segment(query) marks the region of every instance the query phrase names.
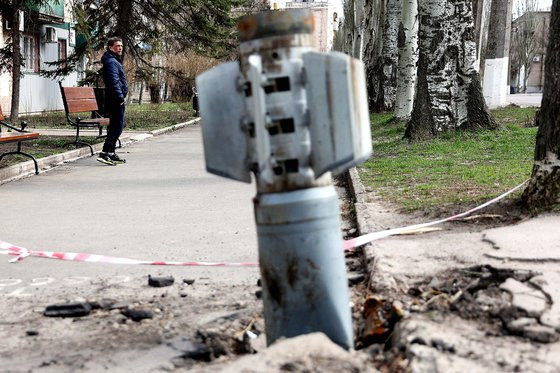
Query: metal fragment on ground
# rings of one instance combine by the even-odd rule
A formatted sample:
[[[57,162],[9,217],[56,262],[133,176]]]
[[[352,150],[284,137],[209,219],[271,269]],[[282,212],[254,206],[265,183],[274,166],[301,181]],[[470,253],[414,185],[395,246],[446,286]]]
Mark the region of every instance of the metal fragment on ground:
[[[157,277],[149,276],[148,283],[149,286],[154,287],[162,287],[171,286],[174,282],[174,277],[172,276]]]
[[[43,314],[44,316],[51,317],[80,317],[89,315],[92,309],[90,304],[86,302],[73,302],[75,303],[56,304],[47,306]]]

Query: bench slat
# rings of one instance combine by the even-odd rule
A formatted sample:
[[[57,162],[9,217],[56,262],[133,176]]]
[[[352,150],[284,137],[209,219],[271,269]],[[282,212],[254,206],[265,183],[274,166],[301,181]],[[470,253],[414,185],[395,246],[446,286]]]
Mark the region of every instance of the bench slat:
[[[80,124],[94,124],[103,125],[101,126],[109,125],[110,119],[108,118],[94,118],[90,119],[85,119],[80,121]]]
[[[80,99],[94,99],[95,101],[95,95],[92,87],[63,87],[65,96],[67,100]]]
[[[83,99],[77,100],[75,99],[66,101],[69,113],[73,113],[89,111],[94,111],[98,110],[97,102],[96,102],[95,98],[91,99]]]
[[[18,141],[29,140],[34,139],[39,137],[39,133],[30,133],[10,132],[1,132],[0,135],[0,142],[9,142]]]

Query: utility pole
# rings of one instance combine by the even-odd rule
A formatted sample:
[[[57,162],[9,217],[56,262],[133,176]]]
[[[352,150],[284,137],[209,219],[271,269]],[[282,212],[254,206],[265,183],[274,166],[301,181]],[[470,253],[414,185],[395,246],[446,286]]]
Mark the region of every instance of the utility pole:
[[[266,12],[246,17],[239,22],[240,60],[219,65],[197,77],[206,165],[208,171],[218,175],[250,183],[252,171],[256,180],[257,196],[253,199],[257,229],[267,343],[271,345],[276,339],[321,331],[345,349],[353,346],[352,325],[341,233],[340,213],[337,194],[332,184],[331,173],[339,173],[369,157],[371,153],[371,138],[363,64],[359,61],[341,53],[318,53],[314,46],[312,13],[307,10],[294,10],[286,12]]]

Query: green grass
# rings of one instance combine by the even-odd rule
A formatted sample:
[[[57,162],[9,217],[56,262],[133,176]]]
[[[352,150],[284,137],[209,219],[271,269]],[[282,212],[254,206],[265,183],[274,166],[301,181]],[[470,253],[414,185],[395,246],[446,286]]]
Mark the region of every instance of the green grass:
[[[125,121],[125,130],[130,130],[149,131],[166,127],[193,119],[193,112],[190,104],[184,103],[166,103],[162,104],[130,104],[126,106]],[[67,122],[65,114],[62,110],[58,112],[46,112],[40,115],[34,115],[21,118],[29,123],[29,128],[49,128],[68,129],[72,128]],[[90,118],[90,112],[72,114],[72,117]]]
[[[446,133],[439,138],[419,143],[412,144],[402,139],[406,123],[391,121],[391,114],[372,114],[373,156],[359,168],[361,178],[365,186],[373,190],[405,211],[422,211],[430,213],[446,213],[477,204],[500,194],[528,178],[532,167],[535,142],[536,128],[525,128],[526,119],[534,117],[535,109],[531,108],[527,109],[510,107],[493,111],[493,115],[501,126],[499,130],[491,131]]]
[[[22,151],[23,151],[32,155],[38,159],[68,151],[76,148],[76,146],[62,146],[66,143],[74,140],[74,137],[68,136],[61,137],[49,136],[41,136],[39,139],[22,142]],[[10,166],[20,162],[29,161],[31,158],[19,155],[11,155],[3,158],[0,162],[0,168]],[[0,145],[0,154],[9,151],[16,150],[17,145],[14,143]],[[80,137],[80,140],[93,145],[104,141],[104,139],[98,139],[94,137]]]

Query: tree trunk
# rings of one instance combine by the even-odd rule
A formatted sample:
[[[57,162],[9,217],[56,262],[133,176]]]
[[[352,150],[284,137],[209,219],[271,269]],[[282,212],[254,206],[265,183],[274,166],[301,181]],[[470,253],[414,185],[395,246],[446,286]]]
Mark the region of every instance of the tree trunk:
[[[530,74],[531,66],[532,68],[531,64],[526,64],[528,65],[524,65],[524,69],[523,70],[524,74],[523,75],[523,93],[527,93],[527,84],[528,78]]]
[[[420,20],[419,45],[418,86],[411,119],[407,125],[405,138],[414,141],[423,140],[447,131],[460,129],[473,130],[484,128],[496,128],[496,124],[491,117],[485,104],[479,77],[476,67],[476,44],[474,40],[474,28],[470,0],[451,0],[444,2],[437,0],[421,0],[419,4],[419,16]]]
[[[485,0],[472,0],[472,6],[473,16],[475,28],[475,42],[477,45],[477,58],[480,62],[476,65],[480,67],[481,52],[482,48],[481,44],[481,37],[483,24],[484,14],[484,4]]]
[[[142,104],[143,96],[144,87],[144,83],[143,80],[140,84],[139,98],[138,103],[140,105]]]
[[[492,0],[490,19],[494,20],[489,25],[484,73],[483,91],[486,102],[490,108],[495,108],[505,106],[506,102],[506,96],[508,92],[508,73],[511,26],[511,11],[512,4],[510,0]]]
[[[117,15],[117,26],[115,31],[115,35],[121,37],[123,41],[123,50],[121,58],[123,62],[126,51],[126,42],[127,38],[130,28],[130,24],[132,9],[132,0],[121,0],[117,2],[118,6]]]
[[[412,111],[414,98],[416,79],[418,52],[418,5],[417,0],[404,0],[402,8],[402,22],[400,23],[398,37],[399,56],[398,61],[397,87],[395,105],[395,117],[399,119],[408,119]]]
[[[12,9],[13,13],[11,14],[12,28],[11,32],[12,36],[12,88],[10,122],[15,125],[18,123],[19,112],[20,90],[21,68],[22,61],[20,41],[21,39],[21,31],[19,30],[20,20],[20,10],[15,4]]]
[[[402,5],[401,0],[387,0],[386,4],[385,21],[383,29],[382,64],[380,71],[380,93],[377,98],[376,107],[378,111],[392,111],[395,105],[397,82],[398,46],[398,36]]]
[[[542,102],[539,117],[540,123],[536,139],[535,160],[531,179],[522,196],[522,200],[526,206],[532,209],[547,208],[560,202],[560,0],[554,0],[552,6],[550,27],[545,68],[545,79]]]
[[[352,55],[354,58],[361,59],[363,54],[363,47],[364,21],[364,0],[353,0],[353,12],[354,20],[353,24],[354,28],[354,32],[352,50]]]
[[[366,2],[364,9],[365,20],[363,46],[363,54],[362,59],[364,63],[365,67],[366,78],[368,94],[368,101],[370,109],[374,111],[379,111],[377,103],[382,101],[383,94],[382,89],[381,77],[382,61],[383,33],[383,27],[385,16],[385,11],[384,0],[375,0]]]
[[[154,84],[149,84],[148,87],[150,93],[150,97],[151,103],[157,104],[161,103],[161,93],[160,95],[161,88],[159,84],[157,83],[152,83]]]

